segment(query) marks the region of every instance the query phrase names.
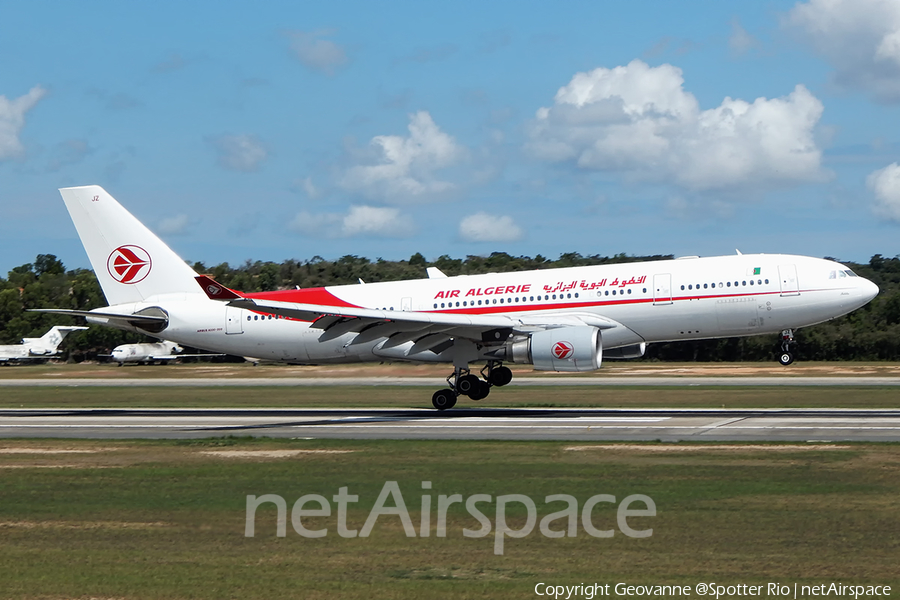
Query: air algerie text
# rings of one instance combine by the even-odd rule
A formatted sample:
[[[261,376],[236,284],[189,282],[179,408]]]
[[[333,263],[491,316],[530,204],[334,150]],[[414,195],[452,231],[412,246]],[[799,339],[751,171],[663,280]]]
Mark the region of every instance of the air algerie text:
[[[614,287],[623,288],[629,285],[640,285],[646,282],[647,275],[629,277],[615,278],[611,281],[606,278],[599,281],[589,281],[583,280],[544,285],[542,293],[551,293],[564,292],[573,290],[590,291],[605,287]],[[471,288],[461,296],[462,290],[442,290],[435,295],[433,299],[447,299],[452,298],[510,294],[529,293],[532,288],[532,283],[513,286],[501,286],[481,288]]]
[[[531,288],[531,284],[526,284],[515,286],[503,286],[480,288],[474,288],[470,289],[465,293],[464,297],[503,294],[509,294],[528,293]],[[447,291],[441,291],[436,294],[434,298],[459,298],[461,290],[449,290]]]

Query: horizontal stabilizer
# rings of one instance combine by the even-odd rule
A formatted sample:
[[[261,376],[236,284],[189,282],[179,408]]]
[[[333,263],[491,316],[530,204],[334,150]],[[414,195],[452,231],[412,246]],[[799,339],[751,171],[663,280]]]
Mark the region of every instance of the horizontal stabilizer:
[[[123,321],[133,324],[138,323],[153,324],[168,323],[168,318],[161,316],[157,316],[130,314],[110,313],[94,311],[87,311],[64,309],[28,309],[28,312],[35,312],[73,316],[99,318]]]

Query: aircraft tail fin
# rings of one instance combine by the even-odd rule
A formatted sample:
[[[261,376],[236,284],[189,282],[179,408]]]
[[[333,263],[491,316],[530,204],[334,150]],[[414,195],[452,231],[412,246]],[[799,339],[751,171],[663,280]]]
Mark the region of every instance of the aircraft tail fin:
[[[43,351],[43,353],[54,353],[59,345],[66,336],[73,331],[85,330],[89,327],[77,326],[55,326],[48,330],[41,338],[23,338],[22,343],[31,347],[35,350]]]
[[[108,303],[112,305],[139,302],[160,294],[197,293],[196,273],[171,249],[100,186],[92,185],[60,189],[61,195],[71,216]]]

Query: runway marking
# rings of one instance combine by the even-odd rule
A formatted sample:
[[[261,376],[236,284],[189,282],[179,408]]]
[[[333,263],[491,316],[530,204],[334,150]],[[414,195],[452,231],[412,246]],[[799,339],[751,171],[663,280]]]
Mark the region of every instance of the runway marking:
[[[572,420],[582,422],[621,422],[648,423],[664,421],[671,419],[671,417],[576,417],[566,417],[567,420]],[[451,421],[462,423],[487,422],[500,424],[505,423],[533,423],[535,419],[526,417],[453,417]],[[419,424],[437,422],[443,422],[447,420],[446,418],[436,418],[430,419],[426,418],[415,421]]]

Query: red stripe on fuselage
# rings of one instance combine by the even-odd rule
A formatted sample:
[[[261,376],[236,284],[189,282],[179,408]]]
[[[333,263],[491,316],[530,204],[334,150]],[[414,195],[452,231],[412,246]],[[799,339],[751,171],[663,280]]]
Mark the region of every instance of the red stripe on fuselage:
[[[244,294],[246,298],[265,300],[336,307],[340,307],[363,308],[347,302],[334,295],[325,288],[320,287],[318,288],[307,288],[291,290],[284,290]]]

